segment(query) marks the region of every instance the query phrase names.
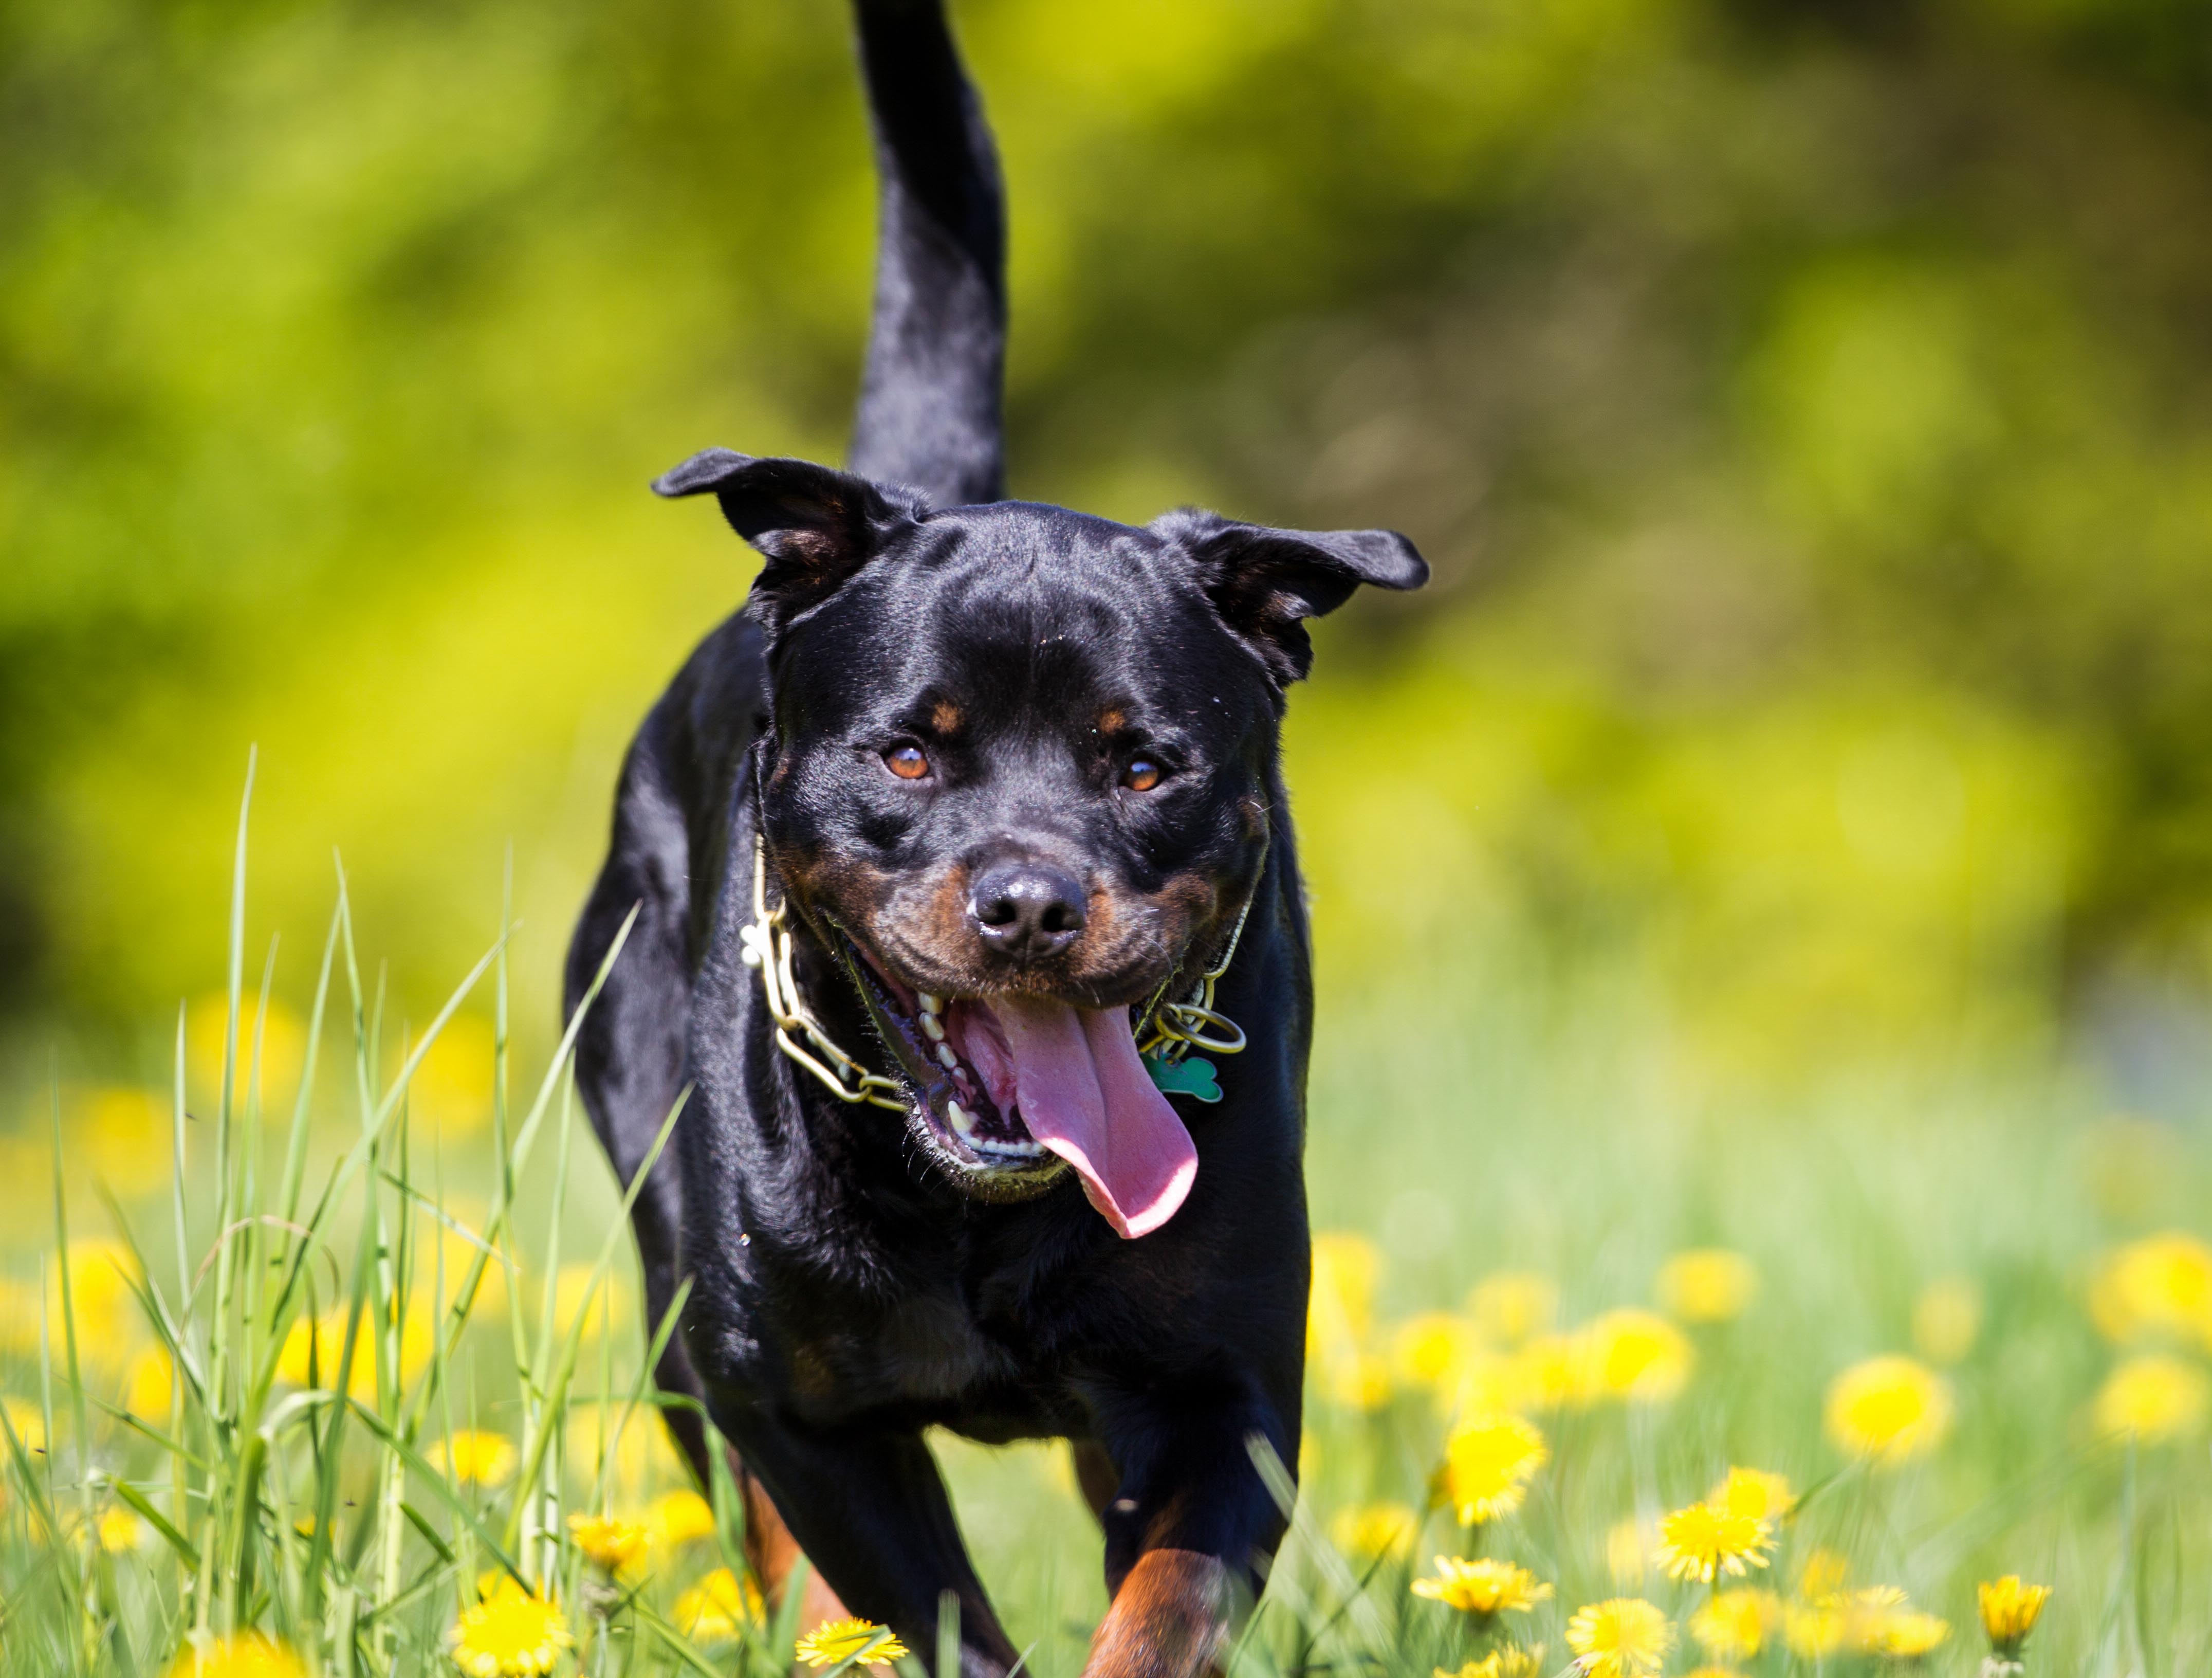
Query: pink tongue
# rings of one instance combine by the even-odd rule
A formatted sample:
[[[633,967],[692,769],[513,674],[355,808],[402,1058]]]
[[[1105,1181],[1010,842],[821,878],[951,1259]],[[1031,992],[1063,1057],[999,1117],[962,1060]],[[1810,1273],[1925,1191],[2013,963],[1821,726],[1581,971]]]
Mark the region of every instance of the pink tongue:
[[[1197,1170],[1196,1149],[1186,1128],[1147,1074],[1135,1049],[1126,1007],[1092,1011],[1050,1001],[994,998],[990,1005],[1014,1058],[1018,1112],[1032,1138],[1076,1168],[1092,1207],[1125,1238],[1140,1237],[1166,1223],[1183,1204]]]

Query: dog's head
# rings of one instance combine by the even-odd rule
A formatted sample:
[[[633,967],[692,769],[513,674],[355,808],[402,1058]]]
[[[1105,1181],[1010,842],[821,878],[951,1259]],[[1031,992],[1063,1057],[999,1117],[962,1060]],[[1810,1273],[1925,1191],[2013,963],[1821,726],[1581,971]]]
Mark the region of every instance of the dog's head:
[[[708,451],[657,482],[663,495],[716,494],[731,525],[766,556],[751,605],[769,638],[774,714],[760,805],[766,848],[795,908],[836,946],[913,1095],[909,1125],[922,1146],[972,1192],[1004,1198],[1033,1192],[1067,1162],[1079,1171],[1093,1205],[1126,1237],[1158,1226],[1179,1207],[1196,1164],[1188,1133],[1149,1079],[1133,1043],[1131,1011],[1218,957],[1257,884],[1269,838],[1268,793],[1285,687],[1307,672],[1312,653],[1302,620],[1334,610],[1361,584],[1417,587],[1427,568],[1406,538],[1388,532],[1307,533],[1255,526],[1186,510],[1137,528],[1044,506],[1011,502],[932,512],[914,498],[817,465]]]

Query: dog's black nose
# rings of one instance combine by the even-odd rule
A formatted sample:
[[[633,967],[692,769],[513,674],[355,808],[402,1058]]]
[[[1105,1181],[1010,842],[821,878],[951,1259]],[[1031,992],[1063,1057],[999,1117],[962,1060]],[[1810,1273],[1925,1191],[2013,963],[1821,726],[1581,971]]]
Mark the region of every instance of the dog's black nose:
[[[985,943],[1012,959],[1027,962],[1042,959],[1064,949],[1083,930],[1086,917],[1085,894],[1079,882],[1057,868],[1034,861],[1011,861],[989,867],[975,879],[969,912]]]

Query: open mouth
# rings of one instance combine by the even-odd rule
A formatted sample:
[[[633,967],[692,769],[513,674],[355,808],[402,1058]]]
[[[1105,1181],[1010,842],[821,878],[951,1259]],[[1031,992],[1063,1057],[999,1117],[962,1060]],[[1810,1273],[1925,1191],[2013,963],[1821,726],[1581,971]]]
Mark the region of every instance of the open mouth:
[[[847,966],[853,971],[876,1027],[898,1063],[897,1068],[941,1147],[963,1165],[1004,1172],[1035,1166],[1055,1175],[1063,1163],[1030,1134],[1015,1103],[1011,1081],[1003,1070],[1011,1063],[1003,1034],[987,1004],[916,991],[884,972],[861,947],[847,937]],[[1000,1073],[995,1097],[985,1066]]]
[[[889,973],[866,947],[839,929],[842,956],[912,1098],[908,1127],[928,1150],[975,1191],[990,1198],[1018,1199],[1039,1192],[1065,1169],[1073,1167],[1093,1207],[1125,1238],[1135,1238],[1165,1223],[1182,1204],[1196,1172],[1196,1150],[1188,1132],[1153,1082],[1136,1052],[1127,1008],[1089,1009],[1052,1000],[1007,995],[959,997],[921,993]]]

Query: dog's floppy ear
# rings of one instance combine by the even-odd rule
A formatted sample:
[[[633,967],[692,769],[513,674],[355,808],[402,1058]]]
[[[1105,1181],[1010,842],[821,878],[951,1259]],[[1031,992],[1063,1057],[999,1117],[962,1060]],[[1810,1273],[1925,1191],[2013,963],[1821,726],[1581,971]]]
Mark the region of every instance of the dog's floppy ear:
[[[731,527],[761,552],[766,562],[754,586],[754,599],[771,629],[780,629],[798,613],[836,591],[878,551],[888,536],[918,516],[917,505],[896,501],[864,478],[793,458],[754,458],[719,447],[699,453],[653,482],[654,493],[671,498],[714,492]]]
[[[1224,622],[1258,653],[1279,684],[1303,679],[1311,669],[1312,648],[1302,620],[1324,615],[1340,606],[1362,583],[1401,591],[1419,587],[1429,577],[1429,568],[1407,538],[1391,531],[1299,532],[1241,523],[1187,508],[1155,520],[1150,529],[1186,551],[1200,570],[1201,584]]]

